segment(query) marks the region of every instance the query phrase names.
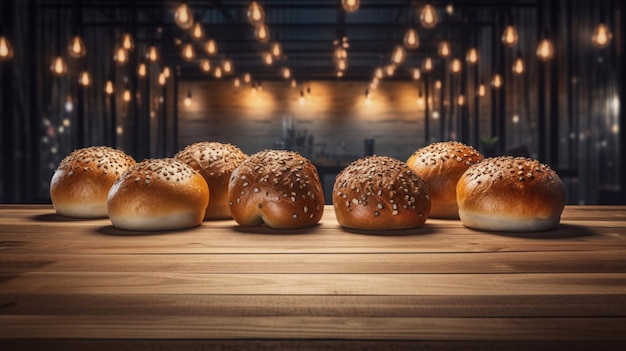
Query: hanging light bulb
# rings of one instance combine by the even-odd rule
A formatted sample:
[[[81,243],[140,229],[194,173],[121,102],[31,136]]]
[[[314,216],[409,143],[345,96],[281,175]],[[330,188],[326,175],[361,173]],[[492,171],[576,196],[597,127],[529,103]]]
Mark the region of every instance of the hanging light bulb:
[[[186,30],[192,27],[194,23],[192,12],[186,1],[180,4],[177,9],[175,13],[175,23],[182,29]]]
[[[214,39],[210,39],[206,42],[205,47],[205,51],[206,51],[208,55],[212,56],[216,54],[217,54],[217,45]]]
[[[66,98],[65,107],[64,105],[66,112],[68,112],[69,113],[73,111],[74,104],[73,103],[72,97],[71,95],[67,95]],[[69,119],[67,124],[64,120],[64,125],[65,127],[69,127]],[[60,129],[59,132],[61,132],[64,130]]]
[[[130,33],[124,33],[122,37],[122,47],[128,51],[129,51],[133,50],[135,46],[134,41]]]
[[[384,72],[382,68],[381,67],[377,67],[375,71],[374,76],[375,78],[380,79],[384,77]]]
[[[427,57],[423,60],[422,65],[422,70],[427,73],[432,71],[432,70],[434,66],[432,59],[429,57]]]
[[[220,66],[216,66],[214,70],[214,76],[215,78],[220,79],[222,76],[222,68]]]
[[[596,26],[596,27],[593,33],[592,38],[592,43],[598,48],[603,48],[609,45],[612,39],[612,34],[608,26],[602,21]]]
[[[192,105],[192,96],[191,91],[188,91],[188,93],[186,97],[185,97],[183,102],[184,104],[184,106],[189,107]]]
[[[423,27],[427,29],[432,29],[437,25],[438,21],[438,16],[435,8],[428,1],[422,9],[420,13],[420,22]]]
[[[200,40],[204,38],[205,34],[204,28],[202,24],[199,22],[195,22],[191,30],[192,38],[196,40]]]
[[[201,69],[205,72],[205,73],[210,71],[211,69],[211,64],[209,60],[207,59],[203,59],[200,64]]]
[[[402,45],[397,45],[393,50],[391,59],[392,63],[396,65],[400,65],[405,61],[406,57],[406,51]]]
[[[516,58],[513,64],[512,70],[514,74],[519,75],[521,75],[524,71],[525,69],[524,64],[521,53],[519,50]]]
[[[264,64],[268,65],[268,66],[273,64],[273,58],[271,54],[272,53],[263,53],[263,60]]]
[[[150,46],[146,55],[149,61],[154,62],[158,61],[159,59],[159,52],[156,46],[152,45],[153,46]]]
[[[462,68],[461,60],[457,58],[453,59],[450,65],[451,72],[456,74],[457,73],[461,72]]]
[[[4,36],[0,36],[0,61],[7,61],[9,60],[13,57],[14,53],[13,48],[11,44],[8,39]]]
[[[295,88],[297,85],[297,83],[295,79],[292,79],[290,84],[291,88]]]
[[[128,54],[126,50],[122,47],[121,47],[116,50],[116,52],[115,57],[114,57],[118,64],[125,64],[128,60]]]
[[[337,61],[337,63],[336,67],[338,71],[343,71],[347,69],[347,60],[345,59],[341,59]]]
[[[412,28],[409,28],[406,32],[404,36],[404,41],[403,39],[404,44],[407,49],[415,49],[419,47],[420,43],[418,34],[416,30]]]
[[[412,71],[412,79],[415,80],[419,80],[421,77],[421,72],[419,68],[414,68]]]
[[[142,62],[142,63],[139,64],[138,68],[137,73],[140,78],[144,78],[147,74],[147,71],[146,64]]]
[[[465,99],[464,94],[463,96],[462,94],[457,97],[457,103],[459,106],[463,106],[465,103]]]
[[[162,71],[160,74],[159,72],[158,81],[159,85],[163,86],[165,85],[167,81],[164,73]]]
[[[502,77],[499,73],[495,73],[493,77],[492,76],[492,81],[491,83],[493,87],[497,89],[501,87],[503,83],[502,78]]]
[[[509,47],[514,47],[518,42],[518,33],[516,29],[513,25],[508,25],[504,30],[501,40],[502,40],[503,44]]]
[[[284,67],[282,71],[282,74],[283,78],[288,79],[291,77],[291,72],[289,68],[288,67]]]
[[[182,53],[183,58],[187,60],[191,60],[195,58],[195,50],[192,44],[190,43],[188,43],[183,46]]]
[[[239,86],[240,88],[241,83],[240,79],[238,77],[234,79],[233,82],[234,87],[238,88]]]
[[[396,67],[392,64],[385,66],[385,74],[388,76],[393,76],[395,72]]]
[[[481,81],[478,87],[477,95],[480,97],[484,97],[486,94],[486,87],[484,82],[485,81],[481,79]]]
[[[263,8],[258,1],[253,1],[249,4],[247,12],[247,17],[250,24],[254,26],[257,26],[263,23],[265,19],[265,12]]]
[[[232,73],[233,71],[233,64],[231,60],[229,59],[225,59],[222,64],[222,67],[223,73],[228,75]]]
[[[449,57],[451,53],[451,51],[449,43],[446,41],[441,41],[438,47],[438,53],[440,57],[445,58]]]
[[[61,56],[57,56],[53,61],[51,67],[52,72],[56,75],[64,75],[67,71],[67,66],[65,62]]]
[[[255,36],[258,41],[262,43],[265,43],[269,41],[270,33],[269,34],[269,29],[266,24],[261,24],[255,27]]]
[[[244,83],[246,83],[247,84],[251,82],[251,75],[249,73],[245,73],[243,76]]]
[[[334,52],[334,57],[335,61],[341,60],[343,59],[347,59],[347,50],[342,46],[336,46]]]
[[[90,86],[92,81],[91,76],[89,72],[85,70],[80,74],[79,83],[81,86],[86,87]]]
[[[434,85],[436,89],[441,89],[442,85],[442,84],[441,80],[436,80]]]
[[[418,97],[416,102],[419,107],[423,107],[425,103],[424,100],[422,91],[420,90],[418,94]]]
[[[454,6],[452,4],[448,4],[445,9],[447,14],[449,15],[453,15],[454,13]]]
[[[466,62],[470,64],[475,64],[478,62],[479,58],[478,50],[475,48],[470,48],[467,53],[466,58]]]
[[[126,102],[130,102],[132,96],[130,91],[127,87],[123,92],[123,100]]]
[[[354,12],[358,10],[360,6],[360,0],[342,0],[342,6],[345,11],[350,13]]]
[[[70,56],[74,57],[75,58],[79,58],[85,56],[86,52],[86,47],[84,43],[84,42],[80,36],[74,36],[70,41],[70,43],[68,49]]]
[[[551,59],[554,55],[554,50],[553,43],[546,37],[544,37],[540,42],[538,45],[537,50],[537,55],[539,59],[543,61],[547,61]]]
[[[305,102],[304,91],[302,90],[301,89],[300,94],[298,101],[300,105],[303,105]]]
[[[164,76],[166,79],[170,77],[171,73],[169,66],[166,66],[164,67],[162,72]]]
[[[280,43],[276,41],[271,44],[271,48],[270,51],[272,55],[276,58],[282,56],[282,47]]]
[[[114,88],[113,83],[111,80],[107,80],[105,84],[105,88],[104,90],[106,94],[111,95],[114,93]]]

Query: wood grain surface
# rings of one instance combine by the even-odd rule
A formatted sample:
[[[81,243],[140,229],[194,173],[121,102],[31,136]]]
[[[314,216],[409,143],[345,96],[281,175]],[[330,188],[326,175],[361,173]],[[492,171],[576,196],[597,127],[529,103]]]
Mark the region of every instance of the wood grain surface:
[[[75,220],[56,215],[50,205],[0,205],[0,350],[83,350],[115,349],[238,350],[292,349],[305,350],[399,350],[404,349],[465,350],[469,349],[548,350],[623,349],[626,345],[626,206],[566,206],[559,228],[548,232],[511,234],[470,230],[457,221],[429,219],[424,227],[405,231],[371,232],[345,230],[336,223],[332,206],[326,206],[322,221],[315,227],[292,231],[277,231],[266,227],[244,228],[230,220],[207,222],[196,228],[165,232],[132,232],[115,229],[108,219]]]

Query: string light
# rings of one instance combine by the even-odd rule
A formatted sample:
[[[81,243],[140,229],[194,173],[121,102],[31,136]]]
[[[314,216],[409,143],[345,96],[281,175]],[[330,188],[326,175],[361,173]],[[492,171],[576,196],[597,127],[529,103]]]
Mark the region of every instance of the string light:
[[[13,58],[14,52],[13,48],[9,40],[4,36],[0,36],[0,61],[7,61]]]
[[[240,88],[241,82],[239,78],[235,78],[233,81],[233,83],[234,87],[238,88],[239,86]]]
[[[449,57],[451,53],[451,51],[449,43],[446,41],[441,41],[438,47],[438,53],[440,57],[445,58]]]
[[[524,63],[522,57],[521,52],[518,52],[517,56],[513,64],[512,70],[514,74],[519,75],[521,75],[524,71],[525,70]]]
[[[121,47],[117,49],[115,56],[115,60],[120,64],[125,64],[128,60],[128,54],[126,50],[122,47]]]
[[[421,73],[420,69],[416,68],[415,67],[412,71],[412,79],[415,80],[419,80],[421,77]]]
[[[435,8],[428,1],[420,12],[420,22],[423,27],[427,29],[432,29],[437,25],[438,21],[438,16]]]
[[[251,82],[251,75],[249,73],[245,73],[243,76],[244,83],[246,83],[247,84]]]
[[[54,59],[51,66],[51,69],[54,74],[59,76],[64,75],[67,71],[67,66],[64,60],[61,56],[58,56],[54,58]]]
[[[493,77],[492,76],[492,80],[491,84],[494,88],[499,89],[502,85],[503,84],[502,77],[499,73],[495,73]]]
[[[346,70],[347,68],[347,60],[343,59],[341,59],[337,61],[337,70],[342,71]]]
[[[403,46],[399,45],[397,45],[393,50],[391,59],[392,63],[396,65],[400,65],[405,61],[406,57],[406,52]]]
[[[350,13],[354,12],[358,10],[360,6],[360,0],[342,0],[342,6],[345,11]]]
[[[225,59],[222,64],[222,67],[223,73],[228,75],[232,73],[233,71],[233,64],[231,60],[229,59]]]
[[[182,2],[178,7],[175,13],[175,23],[182,29],[186,30],[192,27],[194,23],[192,11],[186,2]]]
[[[127,87],[123,92],[123,101],[128,102],[130,102],[132,96],[130,91]]]
[[[166,66],[164,67],[162,72],[164,76],[166,79],[170,77],[171,73],[171,71],[169,67],[170,66]]]
[[[457,58],[453,59],[450,65],[450,68],[452,73],[457,73],[461,72],[462,67],[461,60]]]
[[[165,74],[161,72],[158,76],[158,81],[159,85],[164,86],[166,83],[166,79]]]
[[[82,72],[79,79],[79,84],[84,87],[86,87],[90,86],[92,81],[91,76],[89,72],[85,70],[85,71]]]
[[[214,73],[214,77],[217,79],[220,79],[222,76],[222,68],[220,66],[216,66],[213,73]]]
[[[291,88],[295,88],[297,85],[297,81],[294,79],[292,79],[290,84]]]
[[[135,46],[134,41],[130,33],[124,33],[122,37],[122,47],[128,51],[129,51],[133,50]]]
[[[593,33],[592,38],[592,43],[598,48],[603,48],[609,45],[612,39],[612,34],[608,26],[602,20],[596,27]]]
[[[212,56],[217,54],[218,51],[217,46],[217,45],[214,39],[210,39],[206,42],[205,47],[205,51],[206,51],[208,55]]]
[[[153,46],[150,46],[147,53],[147,57],[149,61],[153,62],[157,62],[159,59],[159,52],[156,46],[152,45]]]
[[[434,65],[432,59],[429,57],[427,57],[423,60],[422,65],[422,70],[427,73],[432,71]]]
[[[436,80],[435,83],[435,88],[437,89],[441,89],[442,85],[442,84],[441,80]]]
[[[137,72],[139,77],[143,78],[147,75],[147,71],[146,64],[144,63],[140,63],[138,67],[138,71]]]
[[[186,43],[183,47],[182,51],[182,55],[184,59],[189,60],[191,60],[195,58],[195,50],[192,44],[190,43]]]
[[[554,50],[553,43],[546,37],[544,37],[540,42],[538,45],[537,50],[537,55],[539,59],[543,61],[547,61],[553,58],[554,54]]]
[[[260,3],[256,1],[253,1],[249,4],[247,12],[247,17],[250,24],[254,26],[257,26],[263,23],[265,19],[265,12],[263,8],[260,4]]]
[[[478,62],[479,58],[478,50],[475,48],[470,48],[467,53],[466,58],[466,62],[468,62],[470,64],[475,64]]]
[[[403,39],[404,44],[407,49],[416,49],[418,48],[420,43],[418,34],[416,30],[412,28],[409,28],[406,32],[404,36],[404,41]]]
[[[282,70],[282,74],[283,78],[288,79],[291,77],[291,72],[289,68],[288,67],[284,67]]]
[[[385,66],[385,74],[390,77],[394,75],[396,67],[392,64]]]
[[[269,66],[273,64],[273,58],[271,54],[272,53],[263,53],[263,60],[264,64]]]
[[[503,44],[509,47],[514,47],[518,42],[519,37],[516,28],[512,25],[508,25],[504,30],[501,40],[502,40]]]
[[[80,36],[74,36],[70,41],[70,43],[68,49],[70,56],[74,57],[75,58],[80,58],[85,56],[86,54],[86,47],[84,43],[84,42]]]
[[[203,59],[200,64],[201,69],[205,72],[209,72],[211,69],[211,64],[209,60],[207,59]]]
[[[378,79],[382,79],[384,76],[384,72],[382,68],[381,67],[377,67],[374,74],[374,77]]]
[[[191,31],[192,37],[192,38],[196,40],[200,40],[204,38],[205,34],[204,28],[202,24],[200,22],[196,22],[193,26]]]
[[[271,47],[270,51],[272,55],[276,58],[282,56],[282,47],[279,42],[276,41],[271,44]]]
[[[480,97],[484,97],[486,94],[486,89],[485,84],[483,79],[481,79],[481,81],[478,87],[477,95]]]
[[[111,80],[107,80],[105,84],[105,86],[104,90],[106,94],[111,95],[114,93],[114,88],[113,83]]]
[[[255,27],[255,36],[258,41],[262,43],[265,43],[269,41],[270,34],[268,26],[264,24],[260,24]]]
[[[465,103],[465,99],[464,94],[463,96],[462,94],[457,97],[457,103],[459,106],[463,106]]]

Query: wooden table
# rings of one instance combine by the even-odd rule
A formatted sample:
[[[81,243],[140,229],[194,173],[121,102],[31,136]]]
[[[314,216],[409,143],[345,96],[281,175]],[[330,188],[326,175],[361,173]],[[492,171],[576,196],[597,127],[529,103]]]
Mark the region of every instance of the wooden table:
[[[337,225],[332,207],[327,205],[320,225],[304,230],[275,232],[266,227],[241,228],[233,221],[205,222],[201,227],[175,232],[145,233],[121,231],[112,227],[109,220],[73,220],[56,215],[50,206],[0,205],[0,350],[149,349],[204,350],[213,349],[296,350],[425,349],[587,350],[626,349],[626,207],[567,206],[558,229],[546,233],[504,234],[469,230],[456,221],[429,219],[424,227],[414,230],[378,233],[346,231]]]

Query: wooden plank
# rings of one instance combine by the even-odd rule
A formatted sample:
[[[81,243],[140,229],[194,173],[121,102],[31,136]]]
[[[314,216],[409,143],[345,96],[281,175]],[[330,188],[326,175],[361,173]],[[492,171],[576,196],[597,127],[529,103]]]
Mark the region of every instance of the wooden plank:
[[[304,295],[317,294],[340,295],[523,295],[603,295],[626,294],[626,273],[571,273],[549,274],[283,274],[191,274],[163,272],[145,273],[109,273],[105,272],[89,273],[35,273],[3,276],[7,279],[0,284],[3,291],[14,294],[22,293],[59,294],[71,292],[77,294],[146,294],[150,293],[167,294],[183,294],[187,293],[208,294],[261,294]]]
[[[162,338],[175,339],[193,338],[220,339],[267,338],[365,340],[511,340],[565,340],[569,341],[578,340],[626,340],[626,318],[430,318],[402,318],[320,317],[271,317],[177,316],[156,318],[148,316],[0,316],[0,338],[75,338],[108,339]]]

